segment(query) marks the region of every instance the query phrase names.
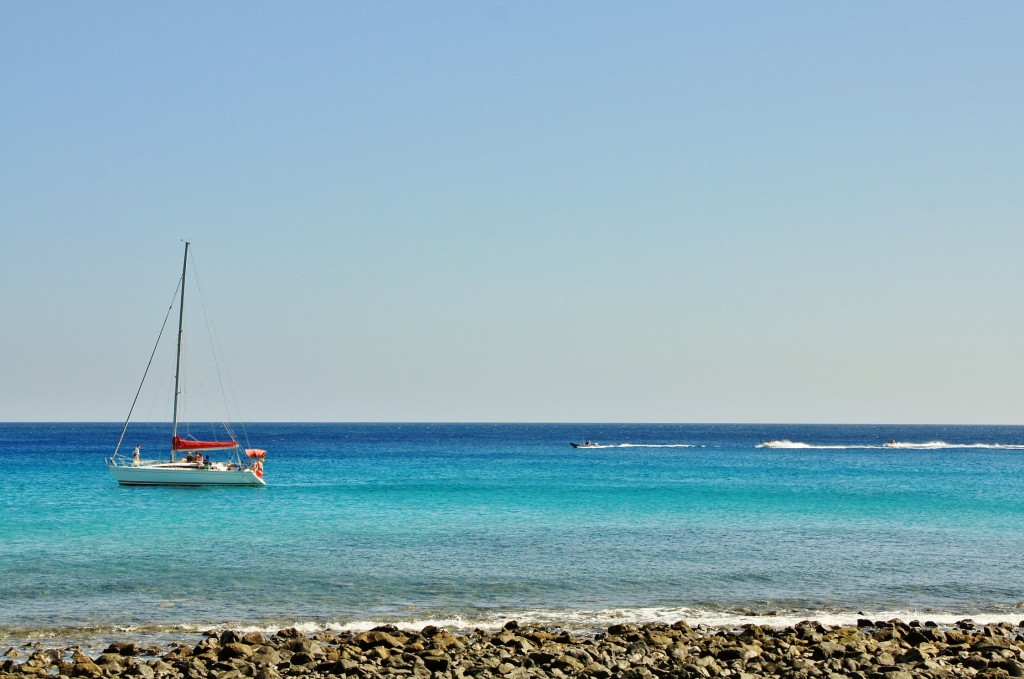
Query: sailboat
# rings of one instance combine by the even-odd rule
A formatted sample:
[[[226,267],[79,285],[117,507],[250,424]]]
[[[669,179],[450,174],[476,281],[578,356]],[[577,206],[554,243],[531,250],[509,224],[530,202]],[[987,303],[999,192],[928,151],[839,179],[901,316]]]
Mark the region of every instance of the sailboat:
[[[185,298],[185,287],[189,245],[186,241],[180,283],[180,292],[173,400],[173,416],[169,460],[142,460],[140,446],[136,446],[131,456],[120,452],[132,413],[142,388],[141,383],[113,454],[106,461],[107,466],[119,484],[132,486],[145,485],[176,486],[265,486],[263,463],[267,454],[266,450],[251,448],[243,449],[229,428],[229,440],[197,440],[189,436],[179,436],[179,404]],[[225,459],[211,461],[211,451]]]

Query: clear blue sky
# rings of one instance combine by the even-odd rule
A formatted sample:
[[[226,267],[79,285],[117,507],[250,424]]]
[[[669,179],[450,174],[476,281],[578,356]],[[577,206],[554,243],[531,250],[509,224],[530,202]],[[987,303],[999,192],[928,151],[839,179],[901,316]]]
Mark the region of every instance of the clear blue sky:
[[[123,420],[178,274],[182,239],[191,239],[243,419],[297,421],[1023,422],[1024,408],[1024,2],[301,2],[6,2],[0,3],[0,315],[0,420]]]

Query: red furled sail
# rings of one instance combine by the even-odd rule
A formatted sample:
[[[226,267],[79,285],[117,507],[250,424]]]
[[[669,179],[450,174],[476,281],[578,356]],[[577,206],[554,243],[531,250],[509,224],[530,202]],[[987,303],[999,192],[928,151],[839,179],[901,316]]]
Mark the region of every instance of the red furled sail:
[[[246,449],[245,452],[247,457],[261,460],[265,458],[267,454],[267,450],[257,449]]]
[[[232,448],[237,446],[237,443],[233,441],[206,441],[186,440],[174,435],[172,439],[172,450],[176,451],[185,450],[200,450],[211,449]]]

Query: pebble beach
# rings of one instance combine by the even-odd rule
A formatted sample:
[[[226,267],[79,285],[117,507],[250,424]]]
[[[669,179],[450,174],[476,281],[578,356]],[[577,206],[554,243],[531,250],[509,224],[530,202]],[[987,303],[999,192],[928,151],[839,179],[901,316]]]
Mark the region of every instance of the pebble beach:
[[[452,631],[429,626],[415,632],[387,625],[363,632],[305,635],[292,627],[269,635],[258,632],[208,631],[199,638],[161,647],[118,641],[93,658],[78,648],[51,649],[32,644],[8,649],[0,662],[0,677],[60,677],[168,679],[277,679],[284,677],[409,677],[522,679],[572,677],[642,679],[661,677],[731,677],[742,679],[761,677],[851,677],[861,679],[909,679],[913,677],[966,677],[987,678],[1024,676],[1024,622],[979,625],[967,619],[943,628],[929,621],[860,621],[854,626],[828,626],[811,621],[784,628],[750,625],[729,629],[690,625],[681,621],[671,625],[613,625],[600,632],[574,633],[562,629],[520,625],[512,620],[498,631]]]

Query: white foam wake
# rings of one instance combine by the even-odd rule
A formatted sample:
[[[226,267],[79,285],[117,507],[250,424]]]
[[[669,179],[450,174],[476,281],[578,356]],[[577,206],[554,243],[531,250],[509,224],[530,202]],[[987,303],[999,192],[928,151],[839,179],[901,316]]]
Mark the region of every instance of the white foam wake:
[[[1024,444],[972,443],[968,444],[954,443],[949,443],[942,441],[918,442],[902,442],[892,441],[882,444],[832,445],[819,445],[787,440],[768,440],[757,445],[758,448],[789,449],[840,450],[879,449],[933,450],[956,449],[1024,450]]]
[[[635,443],[603,444],[592,444],[581,446],[581,449],[604,449],[627,448],[694,448],[698,446],[694,444],[673,443],[671,444],[657,444]]]
[[[690,448],[697,447],[693,444],[661,444],[624,443],[608,447],[627,448]]]
[[[949,443],[942,441],[934,441],[918,443],[916,442],[903,442],[891,441],[885,444],[885,447],[919,450],[958,449],[996,449],[1019,450],[1024,449],[1024,444],[1000,444],[978,443],[965,444]]]

